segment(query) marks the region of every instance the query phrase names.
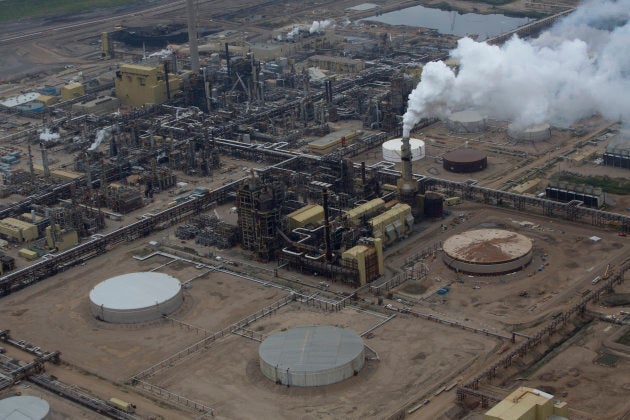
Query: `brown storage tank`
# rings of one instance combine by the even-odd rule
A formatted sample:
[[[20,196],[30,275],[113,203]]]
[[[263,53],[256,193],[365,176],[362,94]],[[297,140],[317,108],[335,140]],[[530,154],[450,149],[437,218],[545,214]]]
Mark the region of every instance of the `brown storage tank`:
[[[469,173],[481,171],[487,167],[487,155],[483,152],[473,149],[457,149],[443,156],[443,168],[449,172],[462,173]]]
[[[424,214],[426,217],[433,218],[442,217],[443,213],[443,198],[440,194],[429,192],[424,196]]]

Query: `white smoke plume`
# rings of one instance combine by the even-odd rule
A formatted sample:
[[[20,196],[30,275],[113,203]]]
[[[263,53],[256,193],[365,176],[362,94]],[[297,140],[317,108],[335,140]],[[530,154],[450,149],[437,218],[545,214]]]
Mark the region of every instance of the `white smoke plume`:
[[[322,31],[326,28],[332,25],[332,21],[328,20],[324,20],[320,21],[315,21],[314,20],[309,30],[309,31],[312,35],[313,33]]]
[[[440,61],[428,63],[423,70],[420,83],[409,96],[408,108],[403,118],[403,134],[408,135],[410,131],[423,117],[446,118],[452,112],[471,107],[482,109],[490,118],[511,121],[518,128],[541,123],[549,123],[558,127],[567,127],[579,119],[599,113],[608,119],[630,123],[630,0],[589,0],[572,13],[534,40],[525,40],[514,37],[501,46],[493,46],[466,38],[459,40],[457,48],[451,52],[451,57],[459,61],[459,69],[457,73]]]
[[[299,34],[301,27],[299,26],[294,26],[287,34],[287,38],[288,40],[292,40],[293,38]]]

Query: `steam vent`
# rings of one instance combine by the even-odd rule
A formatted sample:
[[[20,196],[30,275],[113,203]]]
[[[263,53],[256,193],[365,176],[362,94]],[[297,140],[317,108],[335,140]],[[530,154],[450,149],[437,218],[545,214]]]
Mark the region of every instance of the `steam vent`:
[[[478,275],[492,275],[509,273],[517,271],[525,267],[531,262],[533,245],[531,240],[525,236],[514,232],[498,229],[480,229],[469,231],[449,237],[443,244],[443,260],[447,266],[462,273]]]
[[[179,308],[183,301],[181,283],[177,279],[166,274],[153,272],[142,272],[138,273],[131,273],[114,277],[100,283],[92,289],[89,295],[91,311],[98,320],[114,323],[138,323],[158,319],[173,312]]]
[[[351,377],[361,370],[365,361],[364,346],[362,338],[353,331],[332,326],[300,326],[273,334],[264,340],[259,347],[260,367],[263,374],[269,379],[279,384],[304,387],[322,386],[339,382]]]

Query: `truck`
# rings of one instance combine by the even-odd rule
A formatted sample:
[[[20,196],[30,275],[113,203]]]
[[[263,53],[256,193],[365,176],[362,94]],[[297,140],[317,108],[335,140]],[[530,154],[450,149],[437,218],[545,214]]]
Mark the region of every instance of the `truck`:
[[[117,398],[113,397],[108,400],[108,404],[111,406],[127,413],[134,413],[136,408],[136,406],[135,405]]]

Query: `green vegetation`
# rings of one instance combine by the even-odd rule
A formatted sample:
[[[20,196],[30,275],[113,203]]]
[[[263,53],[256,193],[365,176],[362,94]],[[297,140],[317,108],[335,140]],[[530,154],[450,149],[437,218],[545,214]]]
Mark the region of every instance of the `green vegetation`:
[[[2,10],[0,17],[0,22],[9,22],[27,18],[47,16],[57,16],[70,14],[98,8],[109,8],[119,6],[127,6],[137,2],[140,0],[27,0],[5,0],[0,3]]]
[[[623,345],[630,346],[630,330],[629,330],[625,332],[625,334],[620,337],[617,341],[617,343],[619,343]]]
[[[564,172],[562,172],[553,176],[552,179],[562,182],[577,184],[587,185],[601,188],[604,192],[613,194],[624,195],[630,195],[630,181],[626,178],[613,178],[606,176],[578,176],[580,175]]]

